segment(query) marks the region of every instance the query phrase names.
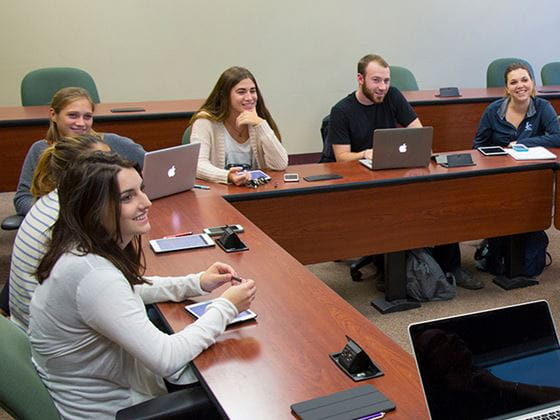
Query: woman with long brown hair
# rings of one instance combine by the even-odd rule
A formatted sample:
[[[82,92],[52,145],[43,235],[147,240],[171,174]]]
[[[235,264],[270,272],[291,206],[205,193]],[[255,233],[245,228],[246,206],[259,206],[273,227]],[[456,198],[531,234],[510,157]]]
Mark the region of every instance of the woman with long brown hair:
[[[30,308],[29,334],[35,366],[63,418],[114,418],[118,410],[167,392],[162,378],[177,384],[195,383],[196,379],[189,366],[190,361],[215,342],[226,326],[239,312],[248,309],[257,292],[253,280],[234,281],[235,270],[227,264],[215,263],[204,272],[177,277],[144,277],[144,263],[140,236],[150,230],[149,211],[151,203],[143,191],[143,182],[138,167],[114,154],[95,152],[76,161],[63,175],[58,188],[60,207],[59,217],[54,226],[49,247],[37,270],[40,286],[36,289]],[[232,283],[195,323],[174,334],[168,335],[160,331],[149,321],[144,304],[171,300],[182,301],[189,297],[208,293],[226,283]]]
[[[241,67],[231,67],[223,72],[206,101],[191,120],[192,133],[189,141],[201,143],[197,174],[199,178],[215,182],[245,185],[250,179],[250,175],[243,169],[259,169],[284,170],[288,164],[288,155],[280,141],[281,137],[277,126],[266,106],[256,80],[249,70]]]

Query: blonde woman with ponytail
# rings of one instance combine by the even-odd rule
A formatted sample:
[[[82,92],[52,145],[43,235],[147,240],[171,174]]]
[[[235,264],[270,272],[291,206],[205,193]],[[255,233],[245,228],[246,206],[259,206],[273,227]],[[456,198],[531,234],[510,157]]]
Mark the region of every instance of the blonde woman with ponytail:
[[[35,276],[35,272],[45,252],[47,244],[51,236],[51,229],[58,217],[59,210],[58,193],[56,189],[60,177],[65,171],[69,163],[73,161],[82,154],[98,150],[105,151],[110,151],[109,147],[98,134],[88,134],[76,137],[66,137],[58,138],[56,142],[47,147],[38,160],[32,183],[31,190],[35,196],[39,198],[28,213],[17,232],[13,248],[9,280],[9,305],[11,318],[22,330],[26,331],[29,320],[29,305],[33,294],[38,284]]]
[[[18,214],[23,215],[27,214],[31,208],[35,200],[30,190],[33,173],[37,165],[39,157],[44,150],[50,145],[56,144],[63,137],[73,137],[86,134],[96,134],[92,128],[95,105],[86,89],[75,87],[67,87],[56,92],[51,101],[49,112],[49,127],[45,139],[35,142],[28,151],[23,165],[14,199],[14,206]],[[141,146],[128,138],[109,133],[105,133],[100,135],[106,144],[115,152],[125,158],[142,165],[145,151]]]

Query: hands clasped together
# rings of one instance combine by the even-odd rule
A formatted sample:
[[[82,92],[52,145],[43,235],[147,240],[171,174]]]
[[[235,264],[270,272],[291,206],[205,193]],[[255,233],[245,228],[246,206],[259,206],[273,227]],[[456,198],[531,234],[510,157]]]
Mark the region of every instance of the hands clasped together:
[[[250,279],[242,279],[239,281],[234,269],[227,264],[216,262],[209,267],[200,277],[200,282],[201,288],[205,291],[210,292],[226,283],[231,283],[230,287],[222,293],[221,297],[227,299],[235,306],[239,312],[249,309],[251,302],[255,299],[256,293],[256,285],[254,281]]]

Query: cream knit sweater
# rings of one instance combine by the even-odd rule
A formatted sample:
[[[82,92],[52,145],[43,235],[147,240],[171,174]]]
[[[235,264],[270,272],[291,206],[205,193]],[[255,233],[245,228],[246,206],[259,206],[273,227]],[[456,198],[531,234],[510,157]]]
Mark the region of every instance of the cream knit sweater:
[[[228,170],[224,169],[225,165],[225,127],[223,123],[201,118],[196,120],[192,127],[190,143],[201,143],[197,172],[197,177],[211,182],[228,183]],[[258,126],[249,126],[249,139],[254,157],[257,163],[258,169],[285,170],[288,164],[288,155],[282,144],[277,138],[267,122],[263,120]]]

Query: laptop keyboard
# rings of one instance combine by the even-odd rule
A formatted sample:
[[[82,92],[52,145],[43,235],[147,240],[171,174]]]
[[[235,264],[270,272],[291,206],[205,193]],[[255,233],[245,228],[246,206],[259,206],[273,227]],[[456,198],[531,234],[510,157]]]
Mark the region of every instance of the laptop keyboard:
[[[548,413],[542,414],[527,418],[527,420],[541,420],[556,419],[560,419],[560,410],[555,410]]]

